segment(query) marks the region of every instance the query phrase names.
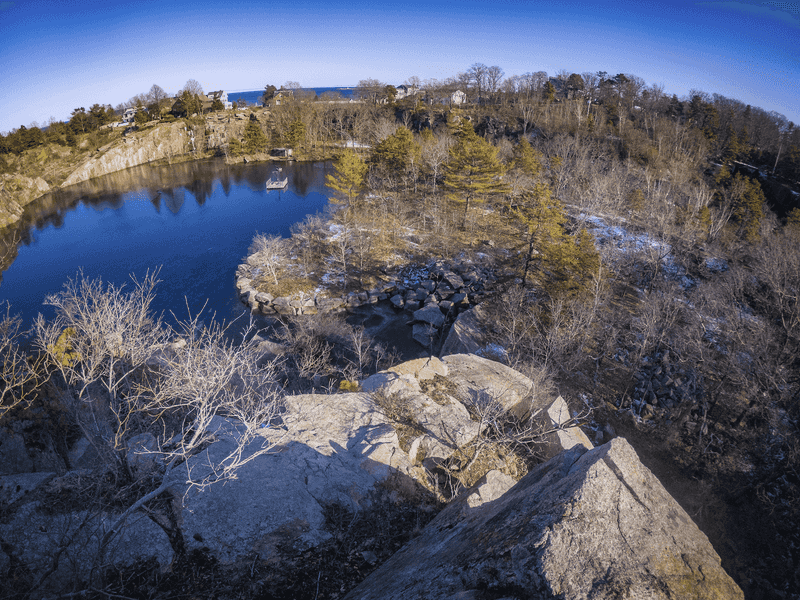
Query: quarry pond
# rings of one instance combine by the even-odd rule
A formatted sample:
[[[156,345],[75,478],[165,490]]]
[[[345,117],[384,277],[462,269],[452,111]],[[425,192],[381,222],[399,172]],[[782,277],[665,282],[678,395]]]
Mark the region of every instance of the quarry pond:
[[[0,302],[10,302],[12,313],[19,314],[27,328],[40,312],[49,317],[50,307],[42,305],[45,297],[62,289],[64,283],[82,270],[86,276],[118,284],[131,284],[131,274],[141,279],[149,271],[160,268],[155,310],[184,320],[189,309],[193,315],[205,307],[205,313],[227,323],[247,312],[236,296],[233,277],[256,232],[289,236],[291,226],[313,213],[322,212],[328,204],[328,191],[324,185],[327,163],[268,163],[227,165],[222,158],[159,166],[145,165],[101,177],[48,194],[28,206],[22,220],[9,230],[0,247],[3,271],[0,286]],[[266,191],[266,183],[275,167],[280,166],[289,183],[287,189]]]

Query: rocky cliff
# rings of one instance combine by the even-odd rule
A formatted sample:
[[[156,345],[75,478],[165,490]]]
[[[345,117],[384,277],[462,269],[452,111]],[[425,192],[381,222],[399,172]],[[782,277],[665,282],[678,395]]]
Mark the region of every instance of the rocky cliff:
[[[744,595],[720,565],[720,560],[709,541],[651,473],[640,462],[632,447],[620,437],[588,452],[582,445],[565,451],[540,466],[500,496],[478,506],[471,505],[469,492],[450,504],[426,528],[421,536],[404,547],[345,598],[351,600],[423,598],[428,599],[472,598],[545,599],[615,599],[620,598],[733,600]]]
[[[31,178],[18,175],[2,174],[0,178],[0,229],[18,220],[22,214],[25,205],[49,191],[50,187],[41,177]]]
[[[124,137],[120,141],[101,153],[90,157],[69,175],[62,185],[67,186],[131,167],[162,159],[170,159],[191,151],[194,143],[194,133],[180,121],[172,124],[162,124],[142,132],[134,132]]]
[[[264,428],[264,438],[279,440],[279,450],[245,463],[233,481],[204,488],[187,487],[185,474],[172,480],[170,505],[154,506],[130,518],[105,557],[118,568],[145,563],[166,574],[193,552],[207,557],[216,565],[246,565],[250,583],[260,590],[292,585],[312,571],[319,581],[322,558],[339,555],[338,576],[350,569],[354,583],[397,550],[398,532],[383,535],[390,507],[414,501],[416,516],[401,535],[408,540],[448,496],[456,495],[434,521],[351,594],[349,598],[587,598],[739,598],[742,594],[720,567],[720,561],[709,542],[621,438],[595,449],[578,427],[569,427],[569,410],[562,399],[531,397],[531,380],[502,364],[467,354],[411,361],[364,380],[359,393],[287,397],[281,426]],[[92,477],[92,448],[81,439],[70,448],[69,473],[12,473],[0,477],[0,581],[29,573],[48,575],[38,594],[74,589],[93,565],[100,535],[119,514],[111,502],[104,511],[87,511],[81,500]],[[542,431],[552,431],[541,439],[542,455],[553,457],[526,475],[517,456],[492,443],[478,414],[493,403],[523,419],[539,419]],[[213,465],[215,456],[227,456],[238,438],[235,423],[217,417],[213,423],[216,441],[185,464],[195,474]],[[0,466],[25,452],[18,438],[7,434],[0,439]],[[366,523],[356,551],[341,555],[342,540],[360,518]],[[140,450],[129,456],[131,470],[158,469],[159,457]],[[464,460],[484,449],[481,460]],[[24,464],[51,464],[41,458]],[[366,514],[380,514],[379,520],[369,521]]]

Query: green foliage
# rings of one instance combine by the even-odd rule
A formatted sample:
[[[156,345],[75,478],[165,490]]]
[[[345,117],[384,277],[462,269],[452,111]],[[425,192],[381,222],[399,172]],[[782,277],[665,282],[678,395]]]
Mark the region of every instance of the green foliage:
[[[264,89],[265,89],[264,93],[262,94],[261,101],[263,105],[266,105],[274,96],[277,89],[274,85],[267,84]]]
[[[238,156],[242,154],[243,150],[242,144],[240,140],[236,137],[231,137],[229,144],[229,154],[233,156]]]
[[[298,116],[289,125],[288,130],[284,136],[285,142],[290,148],[297,148],[305,137],[306,133],[306,127],[302,119]]]
[[[347,393],[350,392],[358,392],[360,387],[358,381],[342,380],[339,384],[339,391]]]
[[[482,138],[477,136],[471,126],[466,120],[462,120],[461,132],[458,143],[451,148],[449,160],[444,166],[444,183],[450,199],[458,203],[463,202],[465,207],[462,229],[466,226],[466,220],[470,204],[474,198],[497,194],[507,193],[508,188],[502,179],[505,169],[497,157],[497,149]]]
[[[177,117],[189,117],[195,114],[202,114],[202,103],[198,95],[193,93],[188,90],[184,90],[180,95],[173,105],[171,113]]]
[[[555,100],[555,95],[556,91],[554,85],[548,80],[543,88],[542,95],[544,102],[551,102]]]
[[[345,197],[348,205],[352,205],[364,186],[364,182],[368,167],[364,161],[358,156],[354,150],[346,150],[339,155],[334,163],[334,173],[326,176],[326,185],[338,193],[340,199]]]
[[[627,203],[629,207],[633,212],[637,212],[641,211],[644,207],[645,199],[644,194],[642,190],[638,188],[632,190],[627,194],[626,199]]]
[[[791,230],[797,233],[800,233],[800,208],[795,208],[787,215],[787,221],[786,226]]]
[[[561,296],[578,294],[585,290],[592,278],[598,271],[600,264],[600,257],[595,247],[593,237],[584,228],[575,236],[568,236],[565,230],[566,216],[562,203],[552,197],[552,191],[546,183],[538,182],[531,191],[523,195],[522,202],[513,208],[513,212],[525,229],[528,246],[523,271],[523,286],[527,284],[529,274],[536,270],[538,274],[538,281],[550,296]]]
[[[73,327],[68,327],[63,330],[52,348],[48,349],[51,354],[60,366],[65,367],[70,367],[80,359],[80,355],[73,350],[70,340],[76,335],[76,331]]]
[[[527,139],[523,137],[514,148],[511,169],[516,170],[532,178],[538,178],[542,171],[541,153],[533,149]]]
[[[766,200],[760,185],[756,180],[744,177],[738,172],[734,178],[734,186],[741,189],[734,202],[732,217],[739,225],[739,236],[746,241],[755,241],[758,236],[761,222],[764,215],[764,207]]]
[[[74,132],[71,128],[68,128],[66,132],[65,139],[66,143],[69,147],[73,148],[77,147],[78,141],[76,136]]]
[[[738,172],[732,177],[727,165],[723,165],[715,178],[718,188],[715,194],[716,202],[722,205],[730,205],[731,220],[737,227],[735,232],[737,237],[745,241],[752,242],[758,238],[761,222],[764,216],[764,207],[766,199],[760,185],[757,180],[746,177]]]
[[[211,106],[211,110],[215,112],[221,111],[225,108],[223,103],[222,102],[219,98],[217,98],[212,102]]]
[[[399,175],[405,172],[415,155],[419,154],[420,150],[414,141],[413,134],[405,127],[400,127],[396,132],[385,139],[375,147],[369,160],[370,164],[375,165],[389,175]]]
[[[389,84],[384,87],[384,92],[387,98],[387,100],[390,104],[395,102],[396,97],[397,93],[395,86]]]
[[[262,129],[258,120],[251,115],[251,118],[246,125],[244,133],[244,148],[246,152],[251,154],[265,151],[268,140]]]
[[[142,110],[137,110],[134,116],[134,122],[138,125],[143,125],[149,121],[149,117],[147,113],[144,109],[140,109]]]

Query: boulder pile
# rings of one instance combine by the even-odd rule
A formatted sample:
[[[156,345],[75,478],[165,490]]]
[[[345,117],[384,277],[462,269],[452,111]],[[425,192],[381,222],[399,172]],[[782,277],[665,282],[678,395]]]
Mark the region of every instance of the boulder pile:
[[[702,397],[697,385],[700,385],[691,369],[679,364],[668,350],[643,358],[641,368],[635,373],[636,385],[632,399],[623,399],[620,409],[630,409],[644,420],[669,416],[687,399]]]
[[[252,275],[257,265],[241,265],[237,273],[236,285],[240,300],[251,308],[252,312],[268,316],[279,315],[294,316],[334,312],[341,312],[388,300],[396,310],[410,313],[414,340],[428,349],[441,337],[442,330],[462,312],[478,304],[483,298],[496,279],[492,269],[469,262],[461,262],[450,264],[438,261],[426,266],[409,265],[395,274],[394,278],[372,289],[349,293],[344,296],[331,296],[328,290],[321,288],[312,293],[300,293],[293,296],[277,296],[254,289]]]

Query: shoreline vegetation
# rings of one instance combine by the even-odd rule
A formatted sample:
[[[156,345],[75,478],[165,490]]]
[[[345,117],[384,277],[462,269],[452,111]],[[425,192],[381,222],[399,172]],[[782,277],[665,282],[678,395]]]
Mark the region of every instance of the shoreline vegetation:
[[[441,82],[410,82],[401,99],[395,87],[367,79],[356,88],[357,102],[317,101],[292,88],[264,90],[268,106],[146,121],[127,133],[104,126],[76,134],[74,127],[52,125],[38,142],[16,133],[2,140],[3,207],[40,179],[52,188],[76,177],[123,165],[127,159],[177,161],[223,155],[228,161],[283,160],[290,148],[293,160],[332,160],[330,211],[295,224],[290,239],[254,233],[253,243],[237,274],[237,292],[255,312],[274,317],[279,324],[247,347],[285,360],[276,382],[289,391],[357,390],[360,379],[392,362],[391,349],[373,346],[362,329],[326,313],[386,301],[415,328],[414,339],[433,353],[454,317],[471,313],[475,345],[496,350],[492,357],[526,374],[541,393],[560,392],[574,411],[589,410],[583,426],[597,444],[623,434],[711,540],[727,570],[749,597],[787,597],[800,588],[800,300],[800,192],[800,130],[779,115],[700,91],[680,100],[630,74],[529,74],[503,79],[502,69],[476,64],[463,77]],[[30,410],[55,410],[28,378],[2,396],[20,420]],[[50,328],[50,356],[61,356],[61,364],[28,361],[54,380],[79,358],[69,354],[69,327]],[[12,328],[7,328],[9,364],[28,374]],[[12,218],[17,208],[4,208],[3,219]]]

